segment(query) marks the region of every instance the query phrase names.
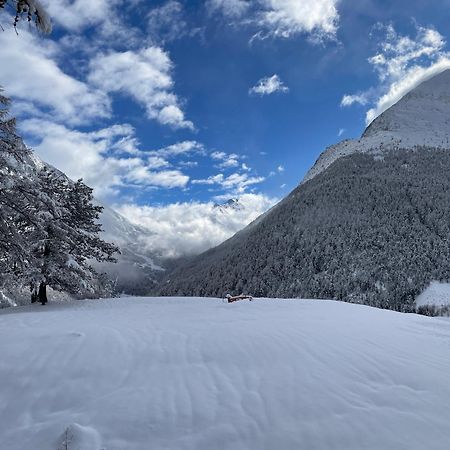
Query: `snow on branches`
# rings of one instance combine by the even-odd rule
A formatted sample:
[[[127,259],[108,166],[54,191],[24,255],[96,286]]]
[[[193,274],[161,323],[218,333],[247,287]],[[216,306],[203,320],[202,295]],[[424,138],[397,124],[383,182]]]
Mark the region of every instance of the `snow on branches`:
[[[102,240],[99,236],[101,227],[98,221],[102,208],[93,204],[92,190],[80,180],[74,182],[55,169],[38,164],[34,156],[15,132],[14,121],[8,117],[8,99],[2,95],[0,90],[0,291],[6,286],[28,286],[32,292],[32,299],[46,302],[46,287],[50,285],[53,289],[79,296],[101,296],[109,293],[110,284],[92,268],[89,262],[93,260],[115,262],[113,254],[119,250],[116,246]]]
[[[44,7],[39,0],[0,0],[0,9],[4,9],[6,6],[10,6],[14,9],[15,15],[13,26],[16,28],[18,23],[24,16],[28,22],[34,21],[37,29],[43,33],[48,34],[52,31],[52,26],[49,15],[47,13]]]

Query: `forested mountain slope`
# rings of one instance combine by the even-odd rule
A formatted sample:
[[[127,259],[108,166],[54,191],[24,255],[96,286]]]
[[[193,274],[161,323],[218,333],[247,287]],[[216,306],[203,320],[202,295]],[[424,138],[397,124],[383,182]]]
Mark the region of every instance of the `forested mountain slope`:
[[[450,176],[450,152],[443,150],[419,148],[414,151],[404,150],[388,153],[383,160],[375,160],[371,155],[357,154],[339,159],[324,172],[296,189],[260,221],[219,246],[197,257],[171,274],[160,290],[163,294],[220,296],[227,292],[247,292],[257,296],[315,298],[333,298],[404,310],[431,280],[450,280]]]
[[[447,71],[418,87],[372,123],[358,142],[364,142],[364,148],[353,147],[351,152],[337,155],[328,149],[319,159],[315,167],[295,190],[267,214],[223,244],[193,259],[167,276],[159,291],[165,295],[222,295],[227,292],[247,292],[258,296],[320,298],[333,298],[402,310],[412,307],[415,297],[433,280],[450,280],[450,176],[450,151],[445,147],[450,130],[450,72]],[[416,142],[429,142],[429,145],[415,145]],[[397,140],[394,146],[391,138],[395,135]]]

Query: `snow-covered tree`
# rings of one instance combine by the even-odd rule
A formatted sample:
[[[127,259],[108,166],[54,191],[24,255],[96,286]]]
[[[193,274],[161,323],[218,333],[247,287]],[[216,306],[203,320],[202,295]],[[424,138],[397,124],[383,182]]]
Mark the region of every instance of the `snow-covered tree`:
[[[119,251],[117,247],[102,240],[99,236],[101,229],[98,219],[103,207],[93,205],[92,189],[87,186],[80,180],[74,183],[61,173],[47,168],[39,171],[38,178],[43,197],[50,200],[45,210],[40,212],[40,226],[36,228],[32,241],[33,245],[32,252],[33,256],[38,263],[29,270],[30,277],[34,286],[34,294],[44,305],[47,301],[46,287],[50,286],[54,289],[63,291],[78,295],[94,294],[98,286],[98,275],[89,263],[89,260],[106,261],[116,262],[112,255]]]
[[[11,7],[15,15],[13,26],[16,28],[19,21],[24,17],[29,22],[34,21],[35,24],[38,30],[46,34],[50,33],[52,31],[52,27],[50,19],[44,7],[39,0],[0,0],[0,9],[6,9],[6,7]]]
[[[56,169],[45,167],[24,144],[21,138],[15,133],[15,121],[8,116],[8,108],[9,100],[0,92],[0,291],[9,286],[28,286],[32,292],[32,300],[39,300],[43,303],[47,302],[46,287],[50,286],[55,289],[73,294],[99,296],[108,289],[108,282],[89,265],[89,260],[106,261],[116,261],[112,256],[114,252],[118,251],[117,247],[100,239],[101,225],[97,222],[103,207],[93,205],[92,189],[83,184],[81,180],[74,182]]]
[[[33,176],[30,169],[31,168],[30,153],[21,140],[15,133],[15,120],[9,117],[8,113],[9,99],[3,95],[0,89],[0,289],[9,281],[19,274],[30,261],[30,255],[26,235],[32,225],[36,225],[34,208],[35,200],[31,201],[27,193],[32,191]]]

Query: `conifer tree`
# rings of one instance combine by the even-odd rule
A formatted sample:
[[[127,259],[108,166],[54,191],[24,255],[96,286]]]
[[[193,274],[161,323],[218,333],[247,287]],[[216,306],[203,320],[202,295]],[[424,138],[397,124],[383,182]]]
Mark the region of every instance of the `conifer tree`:
[[[101,227],[98,222],[102,207],[94,205],[92,190],[80,180],[74,182],[55,169],[43,166],[41,162],[37,162],[31,151],[27,148],[15,130],[15,121],[8,116],[9,100],[0,91],[0,292],[7,286],[29,286],[32,293],[32,301],[40,300],[44,305],[47,301],[47,286],[62,291],[81,296],[102,296],[108,284],[103,276],[96,273],[88,262],[93,260],[114,262],[113,254],[118,251],[117,247],[102,240],[99,235]]]
[[[62,174],[54,170],[44,169],[39,174],[39,181],[41,190],[45,198],[52,199],[46,209],[41,215],[40,226],[33,237],[33,257],[38,263],[30,272],[31,278],[34,285],[34,294],[44,305],[47,301],[46,287],[50,286],[54,289],[77,295],[87,295],[95,293],[98,281],[98,275],[89,263],[90,260],[115,262],[114,253],[119,251],[117,247],[102,240],[99,236],[101,229],[98,219],[103,207],[93,205],[92,189],[87,186],[80,180],[74,183]]]

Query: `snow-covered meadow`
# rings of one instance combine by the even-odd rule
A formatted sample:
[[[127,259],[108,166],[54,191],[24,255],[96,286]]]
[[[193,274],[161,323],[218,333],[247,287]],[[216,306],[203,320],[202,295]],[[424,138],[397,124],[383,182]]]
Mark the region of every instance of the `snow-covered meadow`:
[[[434,281],[416,298],[415,304],[417,307],[424,306],[434,306],[441,307],[450,306],[450,284]]]
[[[450,445],[450,322],[448,318],[431,318],[330,301],[255,300],[227,304],[218,299],[178,298],[121,298],[11,308],[0,311],[0,448],[11,450],[76,450],[182,450],[274,450],[302,449],[309,450],[447,450]]]

